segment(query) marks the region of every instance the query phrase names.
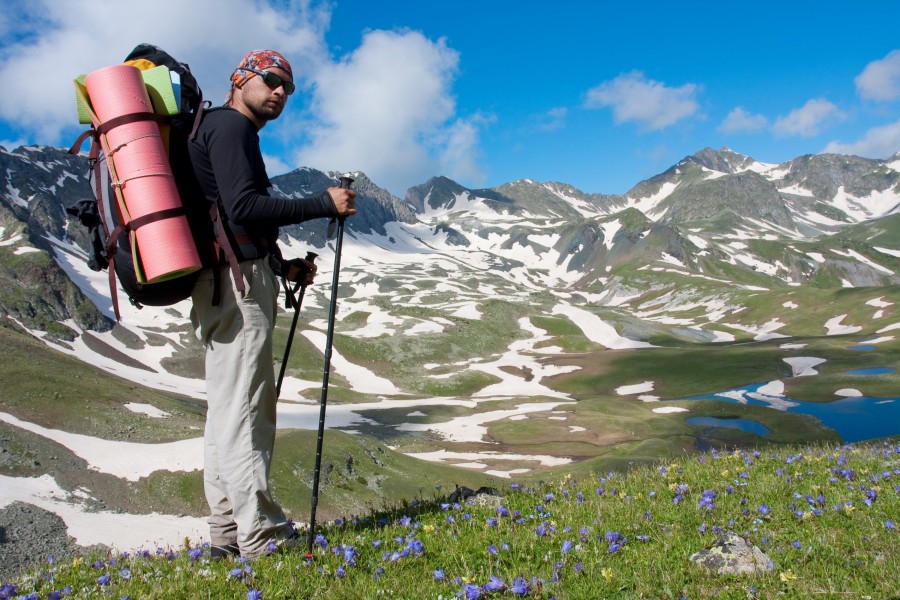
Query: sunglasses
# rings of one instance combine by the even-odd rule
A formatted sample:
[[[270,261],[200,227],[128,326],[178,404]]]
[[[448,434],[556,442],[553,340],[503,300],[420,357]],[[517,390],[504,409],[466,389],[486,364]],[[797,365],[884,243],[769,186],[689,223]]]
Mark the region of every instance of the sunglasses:
[[[268,87],[274,90],[281,86],[284,90],[285,94],[289,96],[293,94],[296,88],[295,84],[293,82],[285,80],[276,74],[269,71],[258,70],[253,68],[245,68],[247,67],[238,69],[241,70],[248,71],[260,76]]]

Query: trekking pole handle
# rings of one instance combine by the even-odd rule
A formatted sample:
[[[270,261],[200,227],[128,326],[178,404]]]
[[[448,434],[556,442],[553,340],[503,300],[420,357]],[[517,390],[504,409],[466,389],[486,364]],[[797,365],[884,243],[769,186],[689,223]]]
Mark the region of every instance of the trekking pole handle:
[[[339,220],[342,224],[347,217],[343,216],[338,217],[332,218],[327,227],[326,232],[326,238],[331,238],[334,234],[336,225]],[[355,180],[347,174],[346,174],[339,177],[339,187],[345,189],[349,189]]]

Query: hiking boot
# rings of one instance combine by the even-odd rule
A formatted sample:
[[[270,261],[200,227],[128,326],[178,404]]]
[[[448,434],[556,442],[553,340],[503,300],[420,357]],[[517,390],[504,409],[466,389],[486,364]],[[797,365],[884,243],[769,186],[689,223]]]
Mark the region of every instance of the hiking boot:
[[[212,560],[219,560],[231,557],[235,557],[240,555],[240,549],[236,543],[220,545],[210,545],[210,556]]]
[[[307,539],[305,535],[301,535],[298,531],[294,530],[289,536],[283,538],[279,538],[269,542],[263,554],[270,554],[300,551],[305,551]]]

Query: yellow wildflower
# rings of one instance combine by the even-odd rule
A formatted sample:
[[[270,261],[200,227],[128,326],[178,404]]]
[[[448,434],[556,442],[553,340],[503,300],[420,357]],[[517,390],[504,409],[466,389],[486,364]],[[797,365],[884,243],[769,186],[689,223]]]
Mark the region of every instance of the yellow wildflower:
[[[432,525],[430,524],[426,524],[422,526],[423,531],[426,533],[432,533],[435,529],[436,528]]]
[[[782,582],[790,582],[795,581],[797,577],[790,569],[780,574],[780,578]]]
[[[611,569],[609,568],[604,568],[601,570],[601,574],[607,581],[611,581],[613,577],[613,573]]]

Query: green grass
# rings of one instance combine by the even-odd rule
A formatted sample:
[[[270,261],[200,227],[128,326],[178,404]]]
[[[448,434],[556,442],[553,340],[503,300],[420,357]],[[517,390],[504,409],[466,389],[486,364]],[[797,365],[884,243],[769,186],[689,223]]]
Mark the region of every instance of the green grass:
[[[9,582],[21,598],[32,592],[41,599],[65,589],[74,598],[444,598],[756,598],[892,598],[900,587],[900,448],[898,440],[843,446],[821,444],[679,456],[614,472],[502,487],[500,496],[453,504],[424,492],[388,508],[331,523],[321,523],[312,558],[306,559],[302,550],[252,559],[211,561],[206,547],[152,548],[126,555],[89,555],[40,567]],[[711,546],[726,533],[741,536],[768,555],[755,574],[719,575],[692,562],[691,555]]]
[[[205,414],[205,403],[171,393],[158,392],[108,374],[78,360],[50,349],[44,343],[7,327],[0,327],[0,409],[21,419],[49,428],[109,439],[128,439],[135,442],[166,442],[195,436]],[[152,405],[169,413],[171,418],[152,421],[123,407],[128,401]]]
[[[320,501],[316,512],[322,519],[331,519],[343,516],[361,514],[385,507],[385,502],[425,495],[430,497],[437,486],[454,484],[477,488],[486,485],[497,485],[497,479],[483,474],[418,460],[393,451],[371,436],[353,435],[333,430],[326,430],[323,439],[323,453],[320,471]],[[292,430],[278,433],[272,462],[271,483],[273,494],[289,516],[298,521],[307,520],[310,508],[317,432]]]

